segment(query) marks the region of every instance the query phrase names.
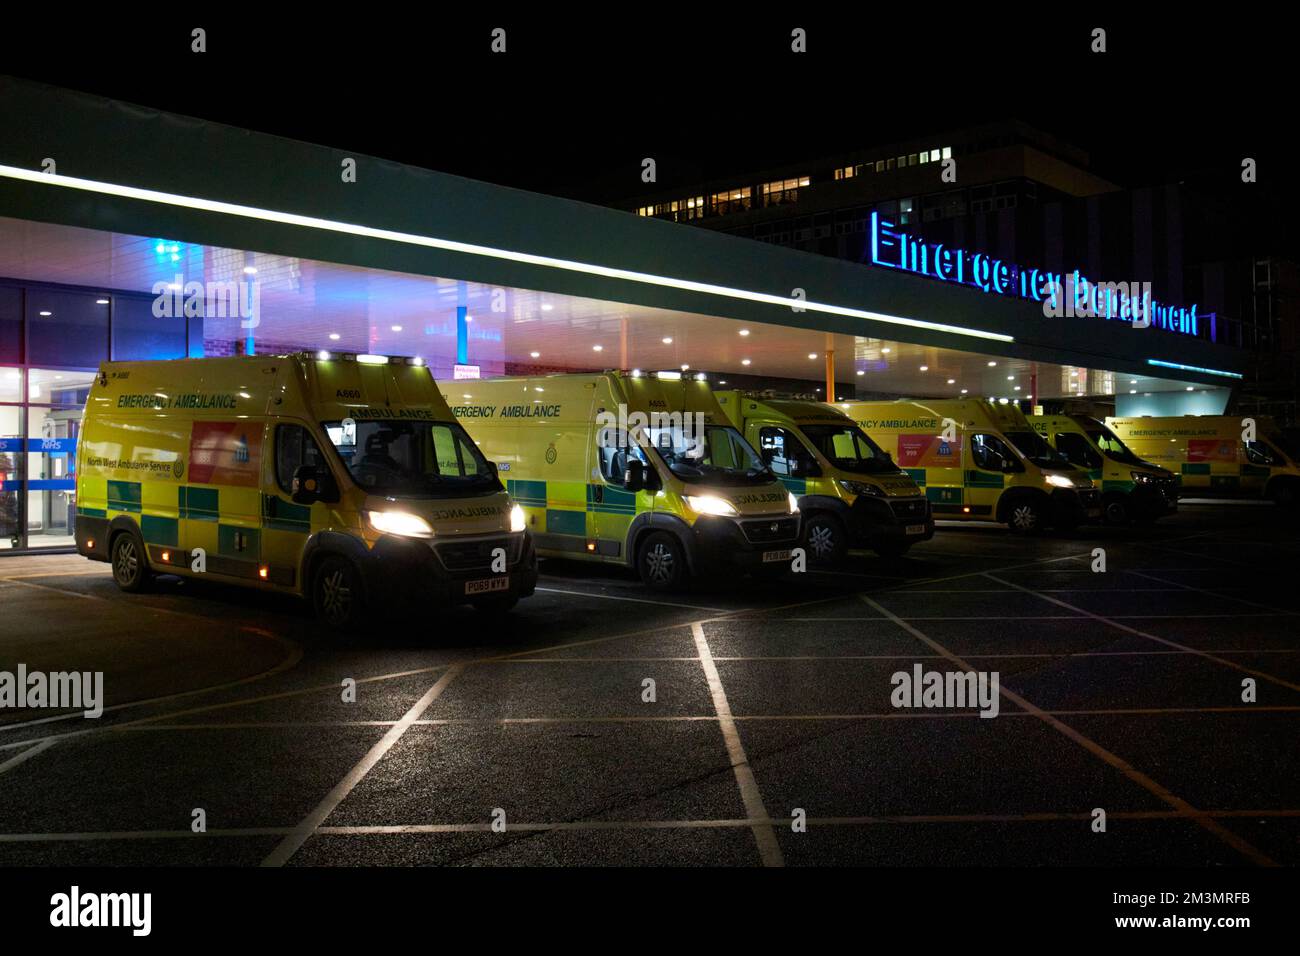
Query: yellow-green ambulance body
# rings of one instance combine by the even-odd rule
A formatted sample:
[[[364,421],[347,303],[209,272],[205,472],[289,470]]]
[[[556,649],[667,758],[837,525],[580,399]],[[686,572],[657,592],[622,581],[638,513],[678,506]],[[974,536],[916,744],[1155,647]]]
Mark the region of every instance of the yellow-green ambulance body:
[[[799,516],[792,497],[721,412],[707,383],[678,373],[606,372],[444,383],[454,413],[486,453],[497,461],[511,495],[523,506],[540,554],[618,564],[636,569],[648,587],[676,588],[690,575],[703,576],[727,570],[788,570],[799,539]]]
[[[306,597],[324,622],[351,628],[404,595],[416,595],[433,603],[470,603],[488,610],[503,610],[534,591],[537,563],[521,510],[513,507],[494,470],[453,417],[426,367],[410,359],[304,353],[295,355],[104,363],[89,394],[78,452],[76,545],[82,555],[111,563],[119,587],[139,591],[156,572],[199,577]]]
[[[802,520],[804,545],[810,559],[830,564],[842,560],[849,549],[870,548],[882,556],[897,557],[914,544],[932,538],[935,527],[926,496],[912,479],[841,410],[821,402],[754,398],[737,391],[714,392],[721,408],[757,450],[767,466],[798,499]]]
[[[1082,523],[1101,519],[1100,496],[1088,475],[1073,467],[1037,434],[1016,406],[977,400],[904,400],[889,402],[837,402],[837,406],[861,426],[925,492],[935,518],[1002,522],[1017,532],[1036,532],[1048,527],[1067,532]]]
[[[1138,455],[1181,476],[1182,497],[1264,498],[1292,507],[1300,500],[1300,468],[1284,448],[1281,433],[1271,416],[1107,417],[1106,424]]]
[[[1034,415],[1026,417],[1036,431],[1060,454],[1100,484],[1104,520],[1109,524],[1147,523],[1177,511],[1178,476],[1169,470],[1139,457],[1106,425],[1091,417],[1079,415]]]

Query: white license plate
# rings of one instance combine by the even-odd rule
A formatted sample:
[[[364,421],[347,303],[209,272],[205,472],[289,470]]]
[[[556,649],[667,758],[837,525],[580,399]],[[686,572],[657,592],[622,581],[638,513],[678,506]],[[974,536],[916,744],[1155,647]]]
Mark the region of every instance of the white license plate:
[[[509,575],[503,575],[497,577],[466,582],[464,592],[468,595],[486,593],[509,590]]]
[[[926,529],[925,524],[920,524],[918,525],[907,525],[904,532],[908,535],[924,534]]]
[[[789,561],[792,557],[792,550],[780,550],[763,552],[762,559],[764,563]]]

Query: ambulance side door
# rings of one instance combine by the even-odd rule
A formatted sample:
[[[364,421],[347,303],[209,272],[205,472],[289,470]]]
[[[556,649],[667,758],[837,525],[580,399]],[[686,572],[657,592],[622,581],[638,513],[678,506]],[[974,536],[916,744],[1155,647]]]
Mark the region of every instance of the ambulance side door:
[[[266,569],[268,582],[285,586],[305,587],[305,582],[298,581],[302,552],[313,528],[312,509],[323,505],[300,505],[292,501],[292,482],[295,471],[303,465],[311,465],[329,471],[330,465],[321,445],[304,424],[286,418],[268,422],[267,446],[272,451],[265,459],[262,505],[262,564]]]

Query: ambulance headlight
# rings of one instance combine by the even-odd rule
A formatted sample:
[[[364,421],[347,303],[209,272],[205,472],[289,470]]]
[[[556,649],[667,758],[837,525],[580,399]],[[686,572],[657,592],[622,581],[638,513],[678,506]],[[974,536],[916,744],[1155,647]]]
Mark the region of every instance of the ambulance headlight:
[[[1076,487],[1074,481],[1067,476],[1055,474],[1048,474],[1046,478],[1047,483],[1057,488],[1072,489]]]
[[[884,497],[883,491],[871,483],[849,480],[840,480],[839,483],[843,489],[851,494],[858,495],[863,495],[873,497]]]
[[[1131,479],[1137,483],[1148,483],[1156,480],[1156,476],[1150,473],[1135,471],[1131,473]]]
[[[512,508],[510,514],[510,532],[522,532],[526,530],[526,517],[521,505],[515,504]]]
[[[792,514],[799,512],[798,499],[793,493],[788,493],[788,499],[789,509]]]
[[[685,496],[686,503],[696,514],[719,516],[734,516],[739,514],[732,503],[720,497],[712,495],[705,495],[701,496]]]
[[[423,518],[406,512],[394,511],[371,511],[367,513],[369,522],[374,529],[382,533],[418,537],[433,536],[433,529]]]

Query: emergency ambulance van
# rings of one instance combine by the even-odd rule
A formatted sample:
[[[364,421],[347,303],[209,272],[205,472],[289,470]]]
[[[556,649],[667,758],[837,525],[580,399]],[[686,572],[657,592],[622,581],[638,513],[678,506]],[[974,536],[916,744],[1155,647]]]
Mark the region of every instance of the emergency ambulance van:
[[[682,585],[688,576],[703,577],[727,570],[787,571],[800,536],[797,502],[721,412],[706,381],[677,372],[609,372],[445,383],[455,415],[499,466],[512,497],[522,505],[541,556],[575,558],[634,567],[647,587],[666,589]]]
[[[493,467],[453,417],[429,371],[419,360],[321,352],[316,354],[104,363],[89,393],[78,451],[76,545],[81,555],[111,563],[115,580],[124,591],[142,590],[155,572],[206,578],[305,597],[325,624],[350,629],[409,594],[434,603],[469,603],[489,612],[506,609],[535,590],[536,559],[521,509],[512,505]]]
[[[1007,524],[1014,532],[1031,533],[1050,527],[1069,532],[1085,521],[1100,520],[1100,495],[1087,474],[1073,467],[1037,434],[1016,406],[996,404],[983,400],[901,400],[890,402],[854,402],[836,404],[892,456],[898,465],[923,488],[936,518],[995,521]]]
[[[752,398],[737,391],[714,392],[719,405],[759,454],[767,466],[797,498],[802,519],[804,545],[810,559],[824,564],[842,561],[849,549],[869,548],[886,557],[899,557],[915,543],[931,539],[935,530],[927,498],[914,481],[842,411],[828,404],[812,401]]]
[[[1060,454],[1101,485],[1103,516],[1107,524],[1147,523],[1177,511],[1178,481],[1175,473],[1138,457],[1102,422],[1083,415],[1034,415],[1026,417],[1036,431]]]
[[[1280,431],[1271,416],[1183,416],[1161,417],[1106,418],[1106,424],[1137,454],[1180,475],[1183,497],[1267,498],[1286,506],[1295,506],[1300,499],[1300,472],[1295,459],[1284,450]]]

